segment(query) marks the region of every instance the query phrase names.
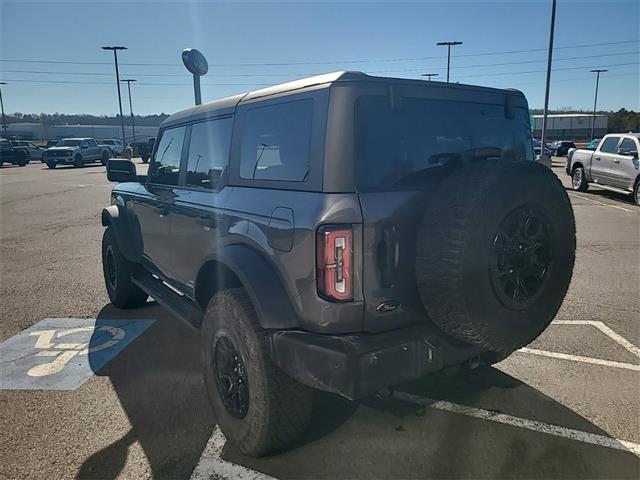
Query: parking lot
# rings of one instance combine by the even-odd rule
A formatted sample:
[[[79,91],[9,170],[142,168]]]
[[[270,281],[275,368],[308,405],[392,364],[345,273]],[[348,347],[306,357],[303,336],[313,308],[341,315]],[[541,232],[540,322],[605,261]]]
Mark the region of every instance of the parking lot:
[[[95,365],[75,390],[0,389],[1,478],[265,478],[579,478],[639,478],[640,469],[640,210],[629,198],[592,187],[587,193],[568,192],[576,215],[578,242],[576,265],[570,290],[555,321],[537,341],[498,364],[450,378],[437,377],[399,386],[397,390],[352,403],[335,396],[317,393],[313,423],[303,443],[289,451],[263,459],[247,459],[225,442],[212,416],[200,374],[198,335],[153,302],[136,311],[121,311],[109,304],[102,279],[100,210],[109,203],[109,188],[103,165],[50,170],[34,161],[24,168],[6,166],[0,170],[1,266],[0,341],[4,341],[44,319],[83,319],[112,333],[114,339],[131,321],[143,322],[125,347],[104,365]],[[555,159],[553,168],[567,188],[571,184],[563,169],[564,159]],[[68,329],[74,322],[51,323]],[[64,365],[57,375],[71,374]]]

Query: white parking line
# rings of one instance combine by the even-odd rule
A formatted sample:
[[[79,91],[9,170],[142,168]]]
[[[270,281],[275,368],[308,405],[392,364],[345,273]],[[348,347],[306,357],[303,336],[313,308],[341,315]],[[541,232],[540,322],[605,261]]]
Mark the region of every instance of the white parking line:
[[[503,424],[564,438],[618,450],[629,451],[640,458],[640,444],[583,431],[514,416],[506,414],[458,404],[450,402],[431,399],[403,392],[394,391],[392,396],[400,400],[448,412],[467,416]]]
[[[225,438],[218,426],[216,426],[190,478],[192,480],[227,479],[250,480],[273,480],[273,477],[224,460],[221,457],[223,448],[226,442]]]
[[[569,194],[574,196],[591,202],[599,205],[617,209],[625,211],[630,213],[634,213],[634,210],[628,209],[620,206],[608,204],[608,203],[601,202],[588,197],[577,194],[569,190]]]
[[[627,350],[639,358],[640,358],[640,348],[634,345],[626,339],[614,331],[601,321],[577,320],[559,320],[552,323],[554,325],[587,325],[596,327],[603,333],[610,337],[614,341]]]
[[[527,348],[522,348],[513,353],[525,353],[547,357],[597,365],[616,368],[632,370],[633,371],[640,371],[640,365],[612,361],[595,358],[574,355],[542,350]]]

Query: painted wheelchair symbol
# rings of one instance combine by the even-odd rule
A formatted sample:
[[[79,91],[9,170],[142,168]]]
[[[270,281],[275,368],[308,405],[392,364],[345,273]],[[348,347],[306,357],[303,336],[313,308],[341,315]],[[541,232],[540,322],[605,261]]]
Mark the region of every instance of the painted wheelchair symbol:
[[[35,344],[35,348],[42,349],[35,356],[54,357],[52,361],[32,367],[27,373],[30,377],[42,377],[58,373],[64,369],[64,368],[74,357],[84,355],[113,347],[115,345],[125,337],[125,331],[119,328],[110,326],[99,326],[95,328],[92,326],[87,326],[63,330],[56,333],[56,330],[43,330],[30,333],[30,336],[34,336],[38,337]],[[106,341],[97,345],[89,346],[90,341],[79,343],[53,343],[54,338],[57,339],[81,332],[105,332]]]

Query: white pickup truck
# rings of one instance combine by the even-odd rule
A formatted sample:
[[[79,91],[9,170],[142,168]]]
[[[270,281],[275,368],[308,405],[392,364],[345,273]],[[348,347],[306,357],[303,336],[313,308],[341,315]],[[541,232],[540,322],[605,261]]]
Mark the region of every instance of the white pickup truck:
[[[640,148],[640,133],[629,133],[627,134],[608,134],[600,142],[595,150],[577,149],[567,156],[566,173],[571,176],[573,189],[579,191],[587,191],[590,182],[606,189],[627,194],[632,193],[635,204],[640,205],[640,163],[638,155]]]
[[[106,145],[99,145],[95,139],[89,138],[68,138],[59,141],[54,147],[47,149],[43,156],[44,161],[51,170],[58,165],[72,165],[75,167],[80,167],[86,164],[99,161],[105,166],[107,161],[113,154],[112,150]]]

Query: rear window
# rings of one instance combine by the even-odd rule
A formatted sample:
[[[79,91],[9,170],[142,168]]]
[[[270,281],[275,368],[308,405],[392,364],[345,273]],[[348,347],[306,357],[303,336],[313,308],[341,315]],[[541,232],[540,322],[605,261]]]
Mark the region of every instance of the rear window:
[[[533,155],[528,111],[524,108],[515,108],[514,119],[506,118],[504,105],[448,101],[417,98],[403,98],[399,109],[391,110],[387,97],[375,96],[365,96],[358,100],[356,111],[357,187],[361,190],[388,189],[410,184],[429,169],[443,165],[450,161],[459,161],[465,159],[500,158],[514,160],[533,160]]]

